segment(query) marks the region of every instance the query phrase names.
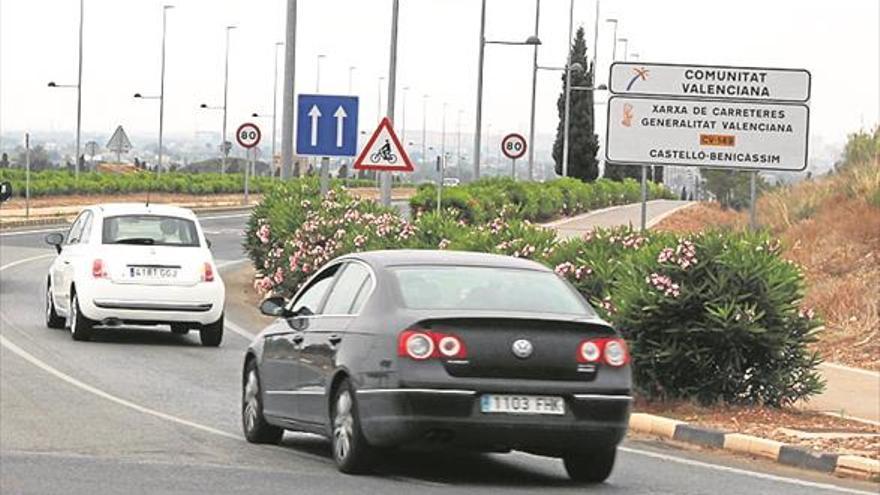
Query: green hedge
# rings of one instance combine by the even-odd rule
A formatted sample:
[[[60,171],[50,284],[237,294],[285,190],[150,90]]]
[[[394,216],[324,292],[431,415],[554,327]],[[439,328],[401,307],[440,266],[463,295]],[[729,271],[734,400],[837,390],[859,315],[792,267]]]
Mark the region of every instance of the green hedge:
[[[199,173],[169,172],[158,175],[148,172],[141,172],[126,174],[115,173],[81,172],[77,180],[74,173],[66,170],[48,170],[30,173],[30,191],[32,197],[83,194],[88,195],[137,193],[149,190],[164,193],[176,193],[202,195],[239,193],[244,191],[243,174],[239,173],[222,174],[218,173]],[[21,169],[0,169],[0,181],[11,181],[14,196],[25,197],[25,171]],[[249,190],[253,193],[261,193],[278,183],[278,179],[264,176],[255,176],[250,178]],[[372,180],[355,179],[334,179],[332,183],[349,187],[376,187],[376,182]],[[393,184],[397,187],[407,184]]]
[[[488,222],[506,207],[505,214],[532,221],[545,221],[560,216],[566,216],[605,207],[636,202],[641,198],[640,184],[630,178],[621,182],[603,179],[590,183],[569,178],[543,183],[514,181],[508,178],[488,178],[464,185],[443,189],[441,201],[444,208],[455,208],[465,220],[473,222]],[[435,211],[437,198],[436,188],[432,183],[419,186],[418,193],[411,198],[410,205],[414,212]],[[674,194],[663,186],[649,181],[649,199],[675,199]]]
[[[754,403],[782,406],[822,391],[823,385],[817,373],[818,355],[807,350],[820,324],[811,311],[800,306],[805,286],[799,269],[780,258],[778,246],[764,233],[699,233],[680,238],[668,233],[639,233],[627,229],[599,230],[583,237],[559,241],[553,231],[542,229],[519,217],[523,211],[509,204],[501,204],[495,217],[486,222],[472,222],[462,209],[423,213],[410,222],[374,202],[357,200],[342,189],[335,189],[329,198],[321,200],[315,180],[287,182],[266,195],[249,220],[245,246],[259,273],[255,286],[260,290],[290,296],[316,269],[335,257],[349,252],[378,249],[449,249],[488,252],[535,259],[570,280],[628,340],[634,361],[634,378],[639,393],[649,398],[688,398],[703,402]]]

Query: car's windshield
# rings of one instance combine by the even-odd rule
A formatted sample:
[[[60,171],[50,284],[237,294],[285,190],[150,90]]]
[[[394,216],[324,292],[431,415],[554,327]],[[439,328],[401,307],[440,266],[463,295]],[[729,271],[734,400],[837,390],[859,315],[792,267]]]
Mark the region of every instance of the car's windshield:
[[[398,284],[405,306],[414,309],[463,309],[554,313],[595,316],[594,310],[572,289],[554,273],[533,270],[492,267],[458,266],[399,266],[391,269]]]
[[[102,240],[103,244],[129,244],[175,246],[198,247],[200,243],[195,224],[192,220],[177,217],[154,215],[123,215],[104,218]]]

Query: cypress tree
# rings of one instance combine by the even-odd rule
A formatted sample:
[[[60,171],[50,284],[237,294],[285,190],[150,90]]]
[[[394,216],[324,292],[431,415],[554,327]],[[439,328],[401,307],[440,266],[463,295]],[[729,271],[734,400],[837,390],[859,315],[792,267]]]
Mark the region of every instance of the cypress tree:
[[[594,96],[593,91],[575,90],[570,92],[570,112],[568,176],[588,182],[595,181],[599,174],[597,157],[598,147],[598,138],[594,131]],[[580,26],[570,49],[570,60],[572,64],[579,64],[584,70],[571,72],[571,87],[592,87],[594,82],[593,69],[588,63],[584,29]],[[555,164],[556,173],[562,176],[562,167],[565,103],[566,77],[563,72],[562,81],[562,91],[557,101],[559,121],[552,154]]]

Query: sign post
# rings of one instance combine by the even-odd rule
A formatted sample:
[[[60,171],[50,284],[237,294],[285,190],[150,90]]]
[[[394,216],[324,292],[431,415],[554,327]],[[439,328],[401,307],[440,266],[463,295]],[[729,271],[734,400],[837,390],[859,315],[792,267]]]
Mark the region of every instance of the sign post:
[[[255,170],[255,165],[256,147],[259,143],[261,139],[261,132],[258,126],[252,123],[244,123],[237,128],[236,133],[236,139],[239,145],[246,149],[249,160],[245,165],[244,182],[244,205],[249,204],[249,185],[250,173],[252,166]]]
[[[296,150],[298,155],[321,157],[320,173],[321,195],[326,195],[329,190],[329,156],[354,156],[357,151],[358,113],[359,101],[357,97],[307,94],[299,94],[297,100],[297,123]]]
[[[522,157],[526,152],[528,147],[526,139],[521,135],[517,133],[512,133],[505,135],[501,142],[502,153],[512,160],[511,177],[515,181],[517,177],[516,172],[516,160]]]
[[[808,164],[810,73],[802,69],[789,69],[615,62],[611,67],[609,89],[614,95],[609,99],[605,150],[606,163],[642,166],[642,229],[646,226],[647,166],[660,165],[730,169],[750,172],[750,225],[756,229],[755,209],[757,173],[762,170],[803,171]]]

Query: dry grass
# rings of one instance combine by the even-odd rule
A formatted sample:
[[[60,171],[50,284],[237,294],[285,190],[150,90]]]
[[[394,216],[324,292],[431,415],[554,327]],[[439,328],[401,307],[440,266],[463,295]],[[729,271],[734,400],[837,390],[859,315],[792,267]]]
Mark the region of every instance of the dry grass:
[[[766,194],[758,201],[758,223],[774,232],[783,241],[785,257],[797,263],[803,268],[808,286],[805,304],[816,309],[827,326],[820,336],[819,348],[826,359],[872,370],[880,370],[880,206],[876,199],[880,190],[880,164],[874,163],[851,167],[843,172],[820,180],[807,181]],[[720,209],[716,203],[705,203],[679,212],[660,223],[658,229],[680,232],[690,232],[712,227],[740,229],[747,225],[747,213]]]

